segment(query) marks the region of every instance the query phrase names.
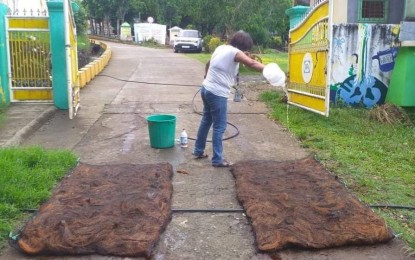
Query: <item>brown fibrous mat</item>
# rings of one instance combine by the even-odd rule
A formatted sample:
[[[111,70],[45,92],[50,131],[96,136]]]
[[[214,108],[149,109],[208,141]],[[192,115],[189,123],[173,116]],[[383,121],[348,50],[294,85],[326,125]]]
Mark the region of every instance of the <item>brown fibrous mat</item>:
[[[385,221],[374,213],[371,209],[350,193],[344,185],[334,176],[325,170],[323,166],[310,156],[304,159],[284,162],[259,160],[243,161],[236,163],[231,170],[236,179],[237,197],[243,206],[252,225],[258,249],[264,252],[271,252],[290,247],[319,249],[336,247],[348,245],[365,245],[386,242],[394,237],[392,230],[386,226]]]
[[[160,233],[164,230],[171,218],[171,212],[172,182],[173,170],[171,165],[167,163],[138,165],[126,164],[97,166],[80,163],[58,186],[54,191],[52,197],[41,206],[37,214],[25,224],[13,246],[29,255],[59,255],[94,254],[124,256],[150,256],[160,237]]]

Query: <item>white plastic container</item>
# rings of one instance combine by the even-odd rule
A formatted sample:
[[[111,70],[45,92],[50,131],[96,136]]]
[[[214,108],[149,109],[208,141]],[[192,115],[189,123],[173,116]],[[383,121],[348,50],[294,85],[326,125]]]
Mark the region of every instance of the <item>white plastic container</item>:
[[[180,135],[180,145],[182,148],[186,148],[188,145],[188,136],[184,128]]]
[[[286,77],[285,73],[284,73],[276,63],[270,63],[265,66],[263,71],[263,75],[268,82],[273,86],[280,87],[285,87]]]

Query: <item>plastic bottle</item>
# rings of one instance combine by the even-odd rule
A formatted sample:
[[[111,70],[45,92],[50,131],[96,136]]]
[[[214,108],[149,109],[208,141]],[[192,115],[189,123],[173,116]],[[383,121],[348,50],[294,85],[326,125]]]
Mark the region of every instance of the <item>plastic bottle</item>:
[[[186,148],[188,145],[188,136],[184,128],[180,135],[180,146],[184,148]]]

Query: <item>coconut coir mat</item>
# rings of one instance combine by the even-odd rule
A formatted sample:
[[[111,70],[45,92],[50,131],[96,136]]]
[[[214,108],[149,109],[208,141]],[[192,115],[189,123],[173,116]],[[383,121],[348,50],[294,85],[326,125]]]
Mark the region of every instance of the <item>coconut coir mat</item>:
[[[285,162],[267,161],[244,161],[236,163],[232,168],[232,172],[236,179],[237,191],[237,196],[251,221],[255,236],[258,249],[262,251],[269,252],[289,247],[297,247],[321,249],[349,245],[358,245],[371,244],[390,241],[393,237],[393,233],[385,224],[384,220],[379,217],[369,208],[348,192],[346,188],[335,177],[330,174],[316,161],[312,158],[306,158],[301,160]]]
[[[162,232],[171,218],[172,177],[173,173],[172,167],[169,163],[141,165],[122,164],[118,165],[95,166],[82,163],[75,168],[72,174],[65,178],[55,190],[50,200],[43,204],[36,215],[26,223],[19,236],[13,246],[27,254],[34,255],[40,254],[46,255],[100,254],[105,255],[130,256],[150,256]]]

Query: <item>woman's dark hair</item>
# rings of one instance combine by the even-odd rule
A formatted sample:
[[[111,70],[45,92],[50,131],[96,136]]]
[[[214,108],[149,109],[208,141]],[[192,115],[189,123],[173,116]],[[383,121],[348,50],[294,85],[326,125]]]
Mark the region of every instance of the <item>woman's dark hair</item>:
[[[241,30],[237,32],[231,37],[231,38],[229,42],[230,45],[237,48],[242,51],[248,51],[252,48],[253,44],[253,41],[249,34]]]

